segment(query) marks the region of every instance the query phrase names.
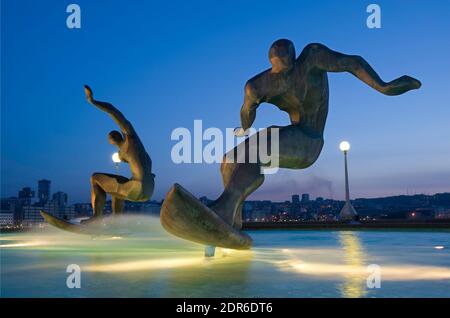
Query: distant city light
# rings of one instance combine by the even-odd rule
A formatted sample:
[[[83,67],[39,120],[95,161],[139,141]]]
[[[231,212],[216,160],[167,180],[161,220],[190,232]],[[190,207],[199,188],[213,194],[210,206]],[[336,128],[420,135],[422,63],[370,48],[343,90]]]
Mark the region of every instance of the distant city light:
[[[116,151],[114,154],[113,152],[112,159],[115,164],[116,162],[116,164],[121,162],[119,155],[118,151],[117,153]]]
[[[344,152],[349,151],[350,147],[350,146],[349,142],[345,141],[342,141],[339,146],[340,150]]]

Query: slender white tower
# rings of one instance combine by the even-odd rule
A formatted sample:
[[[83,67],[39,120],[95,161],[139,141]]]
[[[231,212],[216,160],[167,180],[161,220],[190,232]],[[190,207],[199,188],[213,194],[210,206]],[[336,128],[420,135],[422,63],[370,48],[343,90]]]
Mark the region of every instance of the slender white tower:
[[[345,165],[345,203],[343,207],[340,212],[339,219],[345,221],[352,221],[356,219],[357,217],[357,213],[350,201],[349,189],[348,174],[347,158],[347,154],[350,148],[350,144],[346,141],[342,141],[339,146],[340,150],[344,153]]]

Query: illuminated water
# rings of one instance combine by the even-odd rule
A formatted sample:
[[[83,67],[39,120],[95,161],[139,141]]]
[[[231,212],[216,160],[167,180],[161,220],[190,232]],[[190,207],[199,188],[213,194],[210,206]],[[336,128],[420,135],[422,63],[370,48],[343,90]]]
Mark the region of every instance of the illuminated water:
[[[156,218],[131,218],[136,235],[128,237],[100,238],[94,239],[49,228],[40,231],[1,235],[1,297],[221,297],[450,297],[450,232],[398,231],[363,231],[355,232],[290,230],[286,231],[253,231],[249,234],[254,238],[255,246],[252,251],[218,250],[214,259],[204,259],[202,246],[177,239],[164,232]],[[69,289],[66,285],[66,267],[70,264],[78,264],[81,268],[81,289]],[[381,289],[369,289],[366,284],[369,264],[378,264],[381,269]]]

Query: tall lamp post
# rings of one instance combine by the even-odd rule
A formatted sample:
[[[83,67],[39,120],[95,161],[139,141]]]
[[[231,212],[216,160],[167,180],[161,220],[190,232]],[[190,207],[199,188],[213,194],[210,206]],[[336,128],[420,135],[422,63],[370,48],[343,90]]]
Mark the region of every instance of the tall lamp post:
[[[113,153],[112,157],[112,161],[114,162],[117,174],[119,173],[119,163],[121,162],[118,152],[114,152],[116,153]]]
[[[357,219],[357,213],[350,201],[349,189],[348,174],[347,158],[347,154],[350,148],[350,144],[346,141],[342,141],[339,146],[340,150],[344,153],[345,165],[345,203],[343,207],[340,212],[339,219],[345,221],[353,221]]]

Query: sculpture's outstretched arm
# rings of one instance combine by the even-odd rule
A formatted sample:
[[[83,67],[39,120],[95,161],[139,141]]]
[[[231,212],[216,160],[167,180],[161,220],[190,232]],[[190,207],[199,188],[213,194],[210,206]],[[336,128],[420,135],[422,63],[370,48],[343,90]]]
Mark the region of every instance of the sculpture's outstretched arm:
[[[109,114],[118,125],[123,133],[130,135],[135,133],[134,129],[131,124],[120,111],[111,104],[106,102],[98,101],[94,99],[92,91],[89,86],[85,85],[84,87],[86,95],[87,101],[101,110]]]
[[[409,76],[403,76],[387,83],[382,80],[371,66],[360,56],[343,54],[332,50],[321,44],[316,43],[307,45],[298,59],[305,58],[305,63],[312,63],[315,67],[328,72],[348,72],[352,74],[368,85],[380,92],[386,95],[399,95],[413,89],[418,89],[421,85],[420,81]]]
[[[251,84],[247,83],[245,89],[244,103],[241,108],[240,114],[241,126],[243,132],[252,126],[256,116],[256,110],[259,105],[258,100],[254,97],[254,93]]]

